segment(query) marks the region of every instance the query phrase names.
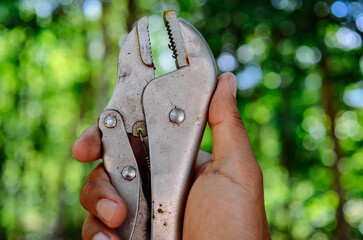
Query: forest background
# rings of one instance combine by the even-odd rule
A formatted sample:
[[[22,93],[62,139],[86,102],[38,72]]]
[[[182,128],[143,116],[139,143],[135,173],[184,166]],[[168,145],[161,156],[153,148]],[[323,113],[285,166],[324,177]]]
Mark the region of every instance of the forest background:
[[[0,239],[81,239],[81,228],[86,212],[79,203],[79,195],[84,179],[95,164],[82,164],[72,159],[71,146],[84,129],[96,123],[112,92],[116,79],[119,48],[134,21],[145,15],[149,16],[152,46],[157,76],[162,75],[175,69],[162,16],[164,10],[175,9],[179,16],[192,23],[203,35],[212,49],[220,73],[230,71],[236,73],[238,84],[238,105],[257,158],[263,170],[266,210],[273,239],[363,239],[363,80],[362,34],[363,28],[363,1],[256,0],[252,1],[224,0],[185,0],[181,1],[131,0],[1,0],[0,6]],[[211,152],[211,132],[207,127],[201,148]]]

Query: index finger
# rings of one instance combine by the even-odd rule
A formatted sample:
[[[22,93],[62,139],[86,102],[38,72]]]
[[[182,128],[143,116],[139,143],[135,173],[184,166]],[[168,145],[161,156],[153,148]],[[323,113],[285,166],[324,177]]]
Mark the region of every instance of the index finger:
[[[81,135],[78,140],[74,143],[72,152],[75,159],[81,162],[88,162],[97,160],[101,158],[101,132],[98,127],[99,126],[94,125],[86,129]]]

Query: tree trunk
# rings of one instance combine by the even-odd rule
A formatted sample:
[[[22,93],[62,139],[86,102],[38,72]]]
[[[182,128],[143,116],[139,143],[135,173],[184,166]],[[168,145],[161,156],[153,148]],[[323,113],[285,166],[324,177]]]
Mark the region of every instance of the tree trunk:
[[[328,75],[325,65],[324,67],[325,72],[324,76],[322,90],[322,105],[324,106],[325,112],[331,120],[330,129],[330,136],[334,143],[334,151],[337,157],[336,163],[332,167],[333,178],[334,182],[333,187],[339,197],[339,204],[337,210],[336,209],[337,224],[335,236],[338,236],[338,239],[343,240],[349,240],[348,229],[348,225],[344,217],[343,207],[345,202],[344,194],[345,192],[340,182],[341,174],[337,168],[339,161],[343,158],[343,154],[339,146],[338,140],[335,134],[334,122],[337,114],[337,111],[334,105],[336,98],[334,92],[335,92],[334,83],[331,79],[328,79],[329,73]],[[324,66],[326,61],[323,61]]]
[[[135,0],[129,0],[128,3],[128,14],[129,12],[127,19],[127,28],[128,32],[130,32],[132,28],[133,23],[137,20],[137,12],[136,10],[137,8]]]

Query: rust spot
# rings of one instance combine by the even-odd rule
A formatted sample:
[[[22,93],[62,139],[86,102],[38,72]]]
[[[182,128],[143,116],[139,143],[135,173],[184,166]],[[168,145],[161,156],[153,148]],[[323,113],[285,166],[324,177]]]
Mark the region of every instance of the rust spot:
[[[160,214],[163,214],[165,212],[160,208],[156,211]]]
[[[155,219],[155,215],[152,215],[152,219]]]
[[[164,222],[163,225],[166,226],[168,225],[167,222]]]
[[[170,15],[171,14],[175,13],[175,11],[173,10],[167,10],[169,11],[165,11],[164,14],[166,16]]]
[[[160,204],[159,203],[159,207],[162,207],[164,205]]]
[[[189,61],[188,55],[186,53],[185,55],[185,59],[188,65],[190,64]]]

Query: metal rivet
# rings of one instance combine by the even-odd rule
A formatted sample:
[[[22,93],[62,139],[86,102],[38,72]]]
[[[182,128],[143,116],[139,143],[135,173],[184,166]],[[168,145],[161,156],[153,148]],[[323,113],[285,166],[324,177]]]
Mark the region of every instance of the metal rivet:
[[[132,132],[133,136],[139,137],[140,135],[140,131],[139,131],[141,128],[141,133],[144,138],[147,134],[146,127],[146,125],[144,121],[137,121],[137,123],[136,121],[132,127]]]
[[[112,128],[116,126],[117,122],[117,120],[115,116],[113,115],[109,115],[105,117],[104,122],[105,126],[108,128]]]
[[[126,180],[131,180],[135,178],[136,176],[136,172],[135,168],[134,168],[130,166],[125,166],[127,167],[124,167],[121,173],[123,178]]]
[[[185,117],[185,114],[183,110],[179,108],[174,108],[169,114],[170,121],[174,123],[178,124],[184,121]]]

